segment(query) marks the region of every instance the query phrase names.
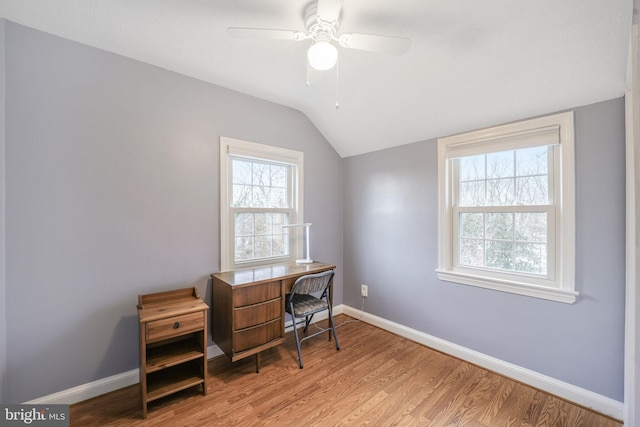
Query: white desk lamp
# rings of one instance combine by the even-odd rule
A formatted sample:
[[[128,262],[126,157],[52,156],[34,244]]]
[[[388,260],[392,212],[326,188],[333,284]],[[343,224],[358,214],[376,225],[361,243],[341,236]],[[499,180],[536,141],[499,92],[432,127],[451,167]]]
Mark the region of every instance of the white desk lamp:
[[[305,237],[305,249],[303,254],[305,258],[301,259],[297,259],[296,262],[298,264],[306,264],[313,263],[313,261],[310,257],[310,237],[309,230],[312,223],[303,223],[299,224],[294,224],[284,225],[281,227],[285,228],[300,227],[304,227]]]

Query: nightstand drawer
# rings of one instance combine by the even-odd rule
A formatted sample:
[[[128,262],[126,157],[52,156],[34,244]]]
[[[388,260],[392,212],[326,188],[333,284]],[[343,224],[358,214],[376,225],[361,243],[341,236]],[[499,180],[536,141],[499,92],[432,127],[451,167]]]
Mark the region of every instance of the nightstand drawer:
[[[251,348],[259,346],[282,336],[281,318],[278,318],[267,323],[257,326],[234,332],[234,347],[233,351],[237,353]]]
[[[173,337],[200,330],[204,328],[204,317],[202,312],[198,312],[196,313],[186,314],[153,321],[147,322],[146,327],[146,341],[151,342]]]
[[[259,304],[241,307],[234,310],[234,329],[238,330],[264,323],[280,317],[282,311],[281,298],[276,299]]]

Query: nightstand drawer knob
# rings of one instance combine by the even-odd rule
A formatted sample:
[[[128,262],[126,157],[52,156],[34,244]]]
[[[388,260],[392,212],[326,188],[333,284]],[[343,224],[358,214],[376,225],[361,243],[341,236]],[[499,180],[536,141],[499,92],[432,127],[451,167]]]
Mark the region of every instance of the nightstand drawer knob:
[[[180,326],[180,322],[175,322],[173,326],[174,329],[178,329]]]

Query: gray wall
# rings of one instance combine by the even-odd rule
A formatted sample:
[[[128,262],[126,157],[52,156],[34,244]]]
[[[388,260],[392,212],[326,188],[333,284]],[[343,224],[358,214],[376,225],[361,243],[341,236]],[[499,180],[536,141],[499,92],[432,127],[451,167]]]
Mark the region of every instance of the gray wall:
[[[210,299],[209,273],[219,269],[218,138],[222,135],[304,151],[305,155],[305,219],[314,223],[311,252],[314,258],[338,264],[336,302],[360,308],[359,284],[370,285],[365,310],[387,319],[622,401],[624,301],[624,105],[620,99],[576,109],[577,205],[577,287],[581,294],[575,305],[564,304],[438,281],[434,272],[437,259],[437,169],[435,140],[427,141],[341,160],[302,113],[112,54],[57,38],[2,20],[4,65],[0,67],[1,91],[6,88],[5,114],[0,114],[4,149],[0,164],[0,202],[7,196],[1,224],[6,224],[5,246],[0,244],[0,268],[5,252],[6,274],[0,274],[0,375],[7,387],[0,387],[0,402],[21,402],[137,368],[137,322],[135,306],[137,294],[195,285]]]
[[[136,295],[195,285],[210,300],[209,274],[219,269],[219,139],[221,135],[303,151],[305,155],[305,220],[313,222],[312,257],[337,264],[336,303],[342,303],[342,174],[340,157],[302,113],[142,63],[6,22],[6,296],[8,391],[4,400],[15,404],[136,368],[138,363]]]
[[[5,133],[5,80],[4,75],[5,71],[4,60],[4,20],[0,20],[0,402],[4,402],[7,394],[7,368],[6,335],[6,282],[5,259],[5,169],[5,141],[4,137]]]
[[[571,305],[440,281],[436,278],[437,253],[437,142],[432,140],[344,159],[344,266],[344,300],[347,305],[360,308],[359,284],[364,283],[370,286],[365,311],[426,333],[584,388],[623,402],[623,371],[625,259],[625,176],[624,101],[618,99],[575,109],[576,143],[576,173],[577,289],[580,293],[577,302]]]

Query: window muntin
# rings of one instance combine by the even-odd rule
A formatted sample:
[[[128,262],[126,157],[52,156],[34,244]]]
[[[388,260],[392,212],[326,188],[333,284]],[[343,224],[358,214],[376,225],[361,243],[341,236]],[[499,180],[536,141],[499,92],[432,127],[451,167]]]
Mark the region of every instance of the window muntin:
[[[274,163],[242,158],[232,158],[233,208],[290,208],[292,203],[290,191],[290,166]]]
[[[437,273],[441,280],[570,303],[574,302],[577,295],[574,282],[575,264],[573,113],[568,112],[443,138],[438,141],[438,170],[439,193],[438,240],[439,252]]]
[[[553,160],[553,147],[539,146],[456,158],[452,160],[453,175],[457,178],[454,187],[454,203],[453,214],[457,219],[458,227],[454,228],[456,265],[464,267],[481,268],[547,276],[548,236],[549,217],[554,211],[549,202],[553,191],[548,166]],[[537,207],[546,207],[542,211]],[[500,206],[501,210],[493,209]]]
[[[232,158],[232,208],[234,223],[234,260],[236,264],[272,258],[286,257],[290,255],[289,235],[282,226],[289,224],[292,203],[291,190],[291,181],[292,166],[244,158]]]
[[[552,147],[541,146],[521,149],[496,152],[485,154],[461,157],[454,160],[458,178],[458,195],[457,206],[491,206],[548,204],[550,195],[548,166]]]
[[[300,217],[302,153],[289,150],[221,137],[221,268],[225,270],[291,260],[298,252],[295,240],[283,225],[294,223]]]
[[[460,212],[459,220],[458,246],[457,250],[458,260],[457,264],[466,267],[473,267],[516,272],[538,275],[543,277],[547,277],[547,212]]]

